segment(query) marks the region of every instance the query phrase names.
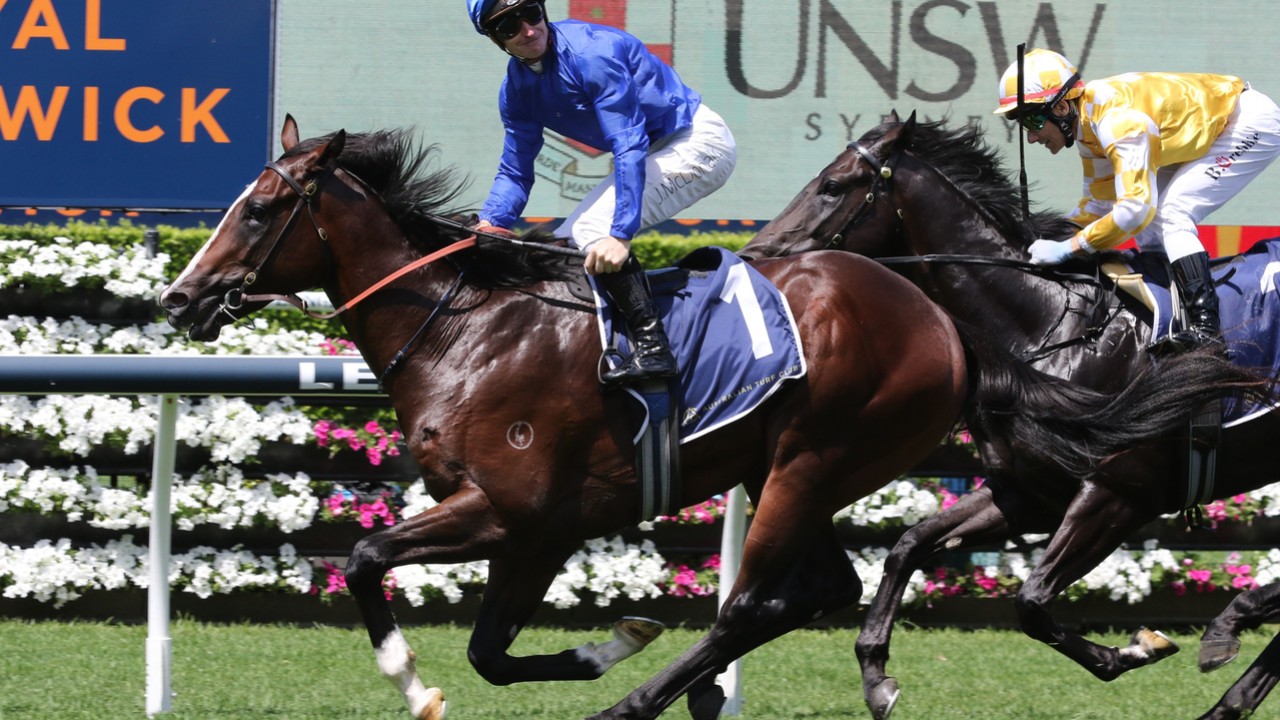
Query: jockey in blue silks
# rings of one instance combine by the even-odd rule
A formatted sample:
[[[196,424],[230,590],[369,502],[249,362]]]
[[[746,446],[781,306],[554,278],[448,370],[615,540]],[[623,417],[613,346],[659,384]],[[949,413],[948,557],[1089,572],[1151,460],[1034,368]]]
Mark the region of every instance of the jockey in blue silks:
[[[499,110],[505,130],[503,153],[477,229],[509,228],[524,211],[535,176],[535,159],[543,145],[543,129],[613,154],[614,172],[586,196],[555,232],[586,252],[585,269],[613,299],[627,320],[634,353],[617,367],[603,373],[602,379],[609,384],[673,377],[678,371],[641,265],[631,256],[629,243],[638,231],[670,218],[724,185],[736,164],[736,142],[721,117],[704,105],[699,94],[684,84],[676,72],[635,37],[611,27],[572,20],[547,22],[544,0],[466,0],[472,25],[511,56],[499,97]]]

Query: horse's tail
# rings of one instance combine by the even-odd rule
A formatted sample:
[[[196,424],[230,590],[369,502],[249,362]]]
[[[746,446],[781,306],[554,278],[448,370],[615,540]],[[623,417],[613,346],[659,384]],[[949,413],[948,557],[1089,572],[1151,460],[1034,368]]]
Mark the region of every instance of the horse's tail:
[[[1088,477],[1099,463],[1118,453],[1168,435],[1185,427],[1191,414],[1210,400],[1231,396],[1249,400],[1274,402],[1275,378],[1239,367],[1207,348],[1171,355],[1143,370],[1118,394],[1105,394],[1046,374],[1031,367],[973,327],[957,323],[969,363],[970,392],[965,417],[973,431],[989,437],[1005,439],[1019,454],[1058,467],[1077,479]]]

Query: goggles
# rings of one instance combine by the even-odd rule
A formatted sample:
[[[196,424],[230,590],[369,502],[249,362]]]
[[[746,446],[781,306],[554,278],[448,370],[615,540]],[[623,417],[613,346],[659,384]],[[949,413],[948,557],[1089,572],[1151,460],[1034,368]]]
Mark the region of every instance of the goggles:
[[[500,40],[506,41],[512,39],[520,33],[524,24],[537,25],[544,20],[542,5],[537,2],[529,2],[502,16],[502,18],[488,28],[488,32]]]
[[[1026,110],[1017,118],[1017,122],[1028,132],[1041,132],[1047,121],[1047,113],[1037,110]]]
[[[1022,104],[1021,111],[1017,121],[1024,129],[1030,132],[1038,132],[1042,130],[1048,119],[1049,114],[1058,103],[1065,98],[1067,94],[1076,84],[1080,77],[1079,72],[1072,74],[1068,80],[1047,103],[1035,105]]]

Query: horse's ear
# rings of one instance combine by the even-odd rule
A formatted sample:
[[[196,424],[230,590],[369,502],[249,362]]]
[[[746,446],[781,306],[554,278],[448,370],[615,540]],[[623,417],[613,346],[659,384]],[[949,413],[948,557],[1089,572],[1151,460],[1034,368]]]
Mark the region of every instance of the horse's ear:
[[[282,146],[285,152],[289,151],[299,143],[299,134],[297,124],[291,114],[287,114],[281,134],[281,140]]]
[[[909,143],[917,126],[916,111],[913,110],[911,114],[903,124],[899,137],[901,142],[905,144]]]
[[[893,123],[900,123],[901,121],[900,117],[897,112],[895,108],[893,108],[888,116],[888,120]]]
[[[336,159],[341,153],[345,146],[346,137],[346,133],[344,129],[339,129],[321,151],[318,164],[323,167],[327,166],[336,161]]]

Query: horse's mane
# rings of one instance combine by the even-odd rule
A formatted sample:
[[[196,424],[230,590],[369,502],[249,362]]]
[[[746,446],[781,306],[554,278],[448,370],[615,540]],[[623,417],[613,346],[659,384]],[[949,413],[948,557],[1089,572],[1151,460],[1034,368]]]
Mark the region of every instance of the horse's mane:
[[[1011,174],[1005,167],[997,150],[987,142],[980,125],[968,122],[954,129],[945,120],[917,122],[908,149],[919,158],[931,165],[966,194],[995,221],[1001,234],[1011,242],[1025,246],[1037,238],[1060,238],[1070,236],[1078,228],[1069,220],[1056,212],[1034,211],[1028,220],[1024,220],[1021,208],[1019,188],[1011,181]],[[868,132],[865,140],[872,142],[880,139],[893,125],[885,123]]]
[[[433,250],[458,237],[436,221],[439,217],[465,223],[471,212],[455,205],[469,183],[454,166],[434,167],[438,150],[436,145],[419,146],[411,129],[399,128],[348,134],[337,164],[362,181],[379,196],[392,220],[413,241]],[[540,281],[565,278],[570,269],[561,257],[494,242],[486,242],[455,256],[467,264],[466,283],[480,287],[521,287]],[[287,155],[305,152],[332,139],[331,135],[299,142]],[[550,241],[550,233],[538,233],[536,241]]]

